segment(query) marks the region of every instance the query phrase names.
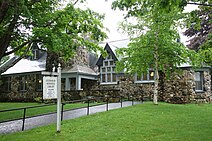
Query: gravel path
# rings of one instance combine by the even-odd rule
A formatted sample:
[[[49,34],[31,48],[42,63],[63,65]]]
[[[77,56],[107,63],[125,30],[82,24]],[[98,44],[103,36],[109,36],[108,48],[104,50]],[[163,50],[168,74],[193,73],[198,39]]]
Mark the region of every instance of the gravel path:
[[[54,113],[52,114],[39,116],[35,117],[27,118],[25,120],[25,125],[24,130],[27,130],[41,126],[47,125],[52,123],[56,123],[56,113]],[[14,120],[16,121],[12,121],[1,123],[0,124],[0,134],[4,134],[21,131],[23,122],[22,120]],[[73,119],[76,118],[87,115],[87,108],[80,108],[82,109],[78,109],[67,111],[66,110],[63,114],[63,120]],[[104,105],[100,105],[91,107],[89,109],[89,114],[93,114],[106,111],[107,107],[105,103]],[[121,108],[121,104],[119,103],[109,103],[108,108],[108,110],[117,109],[117,108]],[[132,106],[132,102],[128,101],[124,101],[122,107]],[[138,104],[142,102],[134,102],[134,104]]]

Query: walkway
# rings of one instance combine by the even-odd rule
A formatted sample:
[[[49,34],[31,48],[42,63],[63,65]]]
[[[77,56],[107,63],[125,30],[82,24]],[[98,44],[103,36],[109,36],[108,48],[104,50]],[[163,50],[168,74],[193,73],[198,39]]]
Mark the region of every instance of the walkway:
[[[27,130],[41,126],[47,125],[52,123],[56,123],[56,113],[54,113],[52,114],[39,116],[35,117],[27,118],[25,120],[25,129],[23,130]],[[14,120],[16,121],[12,121],[1,123],[0,124],[0,134],[4,134],[8,133],[17,132],[22,130],[22,126],[23,122],[22,120]],[[73,119],[76,118],[87,115],[87,108],[80,108],[82,109],[77,109],[68,111],[64,111],[63,116],[63,120]],[[102,105],[101,105],[90,107],[89,110],[89,114],[92,114],[100,112],[106,111],[106,104]],[[107,110],[111,110],[114,109],[121,108],[121,104],[119,103],[109,103],[108,107],[109,109]],[[122,107],[125,107],[132,106],[132,102],[128,101],[126,101],[122,103]],[[138,104],[142,102],[134,102],[134,104]]]

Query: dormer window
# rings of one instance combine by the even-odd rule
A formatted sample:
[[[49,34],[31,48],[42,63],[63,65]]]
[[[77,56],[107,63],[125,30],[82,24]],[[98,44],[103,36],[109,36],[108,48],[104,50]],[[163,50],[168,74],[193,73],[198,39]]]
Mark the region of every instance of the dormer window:
[[[38,43],[33,43],[32,48],[31,46],[32,50],[32,53],[31,60],[38,60],[40,55],[40,49],[39,51]]]
[[[39,50],[37,49],[33,49],[32,54],[33,52],[32,60],[38,60],[39,58]]]

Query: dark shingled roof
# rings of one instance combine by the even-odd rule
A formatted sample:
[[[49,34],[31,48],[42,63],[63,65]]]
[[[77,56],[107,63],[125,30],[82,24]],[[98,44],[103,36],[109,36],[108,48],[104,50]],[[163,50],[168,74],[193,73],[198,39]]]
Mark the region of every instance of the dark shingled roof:
[[[107,53],[111,55],[115,62],[116,61],[118,60],[116,56],[110,47],[108,43],[107,43],[104,49],[105,51],[106,49]],[[98,66],[102,66],[103,64],[103,60],[105,60],[105,57],[104,59],[102,55],[101,55],[98,60],[96,64]]]

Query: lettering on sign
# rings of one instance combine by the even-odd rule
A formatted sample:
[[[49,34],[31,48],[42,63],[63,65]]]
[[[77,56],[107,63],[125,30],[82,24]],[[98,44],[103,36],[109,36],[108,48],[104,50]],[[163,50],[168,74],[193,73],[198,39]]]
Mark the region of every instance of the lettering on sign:
[[[57,77],[53,77],[45,76],[43,78],[43,99],[56,99],[57,97]]]

